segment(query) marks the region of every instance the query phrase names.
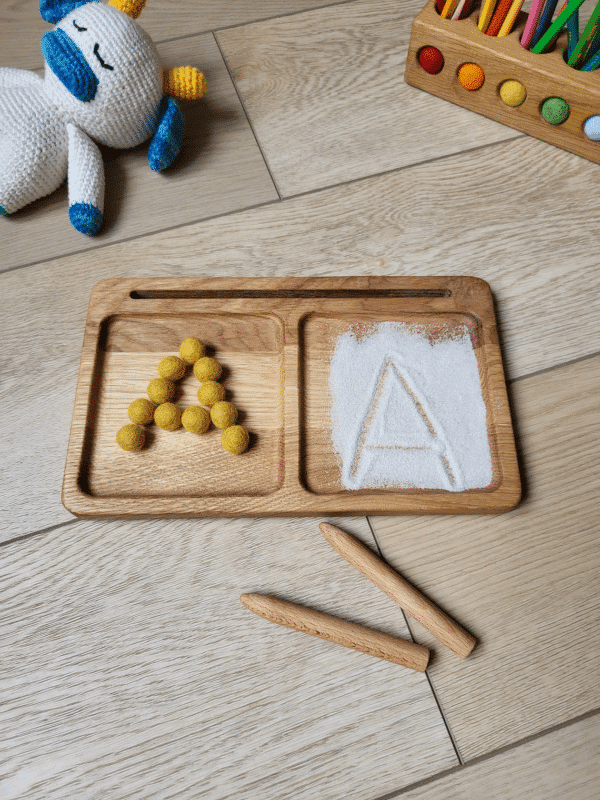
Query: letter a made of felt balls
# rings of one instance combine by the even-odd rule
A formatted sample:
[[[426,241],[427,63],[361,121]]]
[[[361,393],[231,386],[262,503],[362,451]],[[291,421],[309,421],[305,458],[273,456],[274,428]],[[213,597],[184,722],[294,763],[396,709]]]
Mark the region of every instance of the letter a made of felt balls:
[[[46,69],[43,79],[31,71],[0,67],[0,213],[7,215],[54,191],[68,178],[69,217],[76,230],[89,235],[97,233],[102,225],[104,198],[104,176],[102,156],[96,142],[114,148],[130,148],[150,139],[148,157],[151,170],[160,171],[171,165],[180,151],[184,129],[183,115],[175,99],[199,99],[207,89],[203,74],[196,67],[179,67],[163,72],[158,53],[151,39],[135,21],[146,0],[110,0],[108,5],[96,0],[40,0],[40,11],[43,19],[56,26],[40,40]]]

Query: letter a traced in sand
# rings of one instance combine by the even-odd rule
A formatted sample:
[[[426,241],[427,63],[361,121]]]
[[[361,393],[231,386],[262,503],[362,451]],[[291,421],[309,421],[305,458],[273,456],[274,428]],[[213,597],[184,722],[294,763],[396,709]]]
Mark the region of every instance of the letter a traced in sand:
[[[405,368],[398,366],[391,357],[387,356],[380,367],[372,394],[361,422],[347,477],[355,488],[360,488],[367,474],[377,467],[377,460],[381,461],[380,466],[385,470],[385,459],[397,458],[400,453],[417,461],[423,470],[440,469],[448,484],[448,488],[455,491],[462,489],[460,471],[446,438],[445,432],[436,420],[425,398],[417,389]],[[430,463],[435,458],[435,464]]]

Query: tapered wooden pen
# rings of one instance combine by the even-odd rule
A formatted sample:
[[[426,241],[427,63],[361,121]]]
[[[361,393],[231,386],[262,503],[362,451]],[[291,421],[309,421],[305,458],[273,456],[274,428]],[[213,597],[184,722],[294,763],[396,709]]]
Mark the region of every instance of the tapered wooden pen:
[[[391,662],[418,671],[424,671],[428,663],[430,651],[425,647],[361,625],[340,619],[307,607],[267,595],[253,593],[241,595],[240,600],[251,611],[267,620]]]
[[[414,587],[355,538],[334,525],[323,522],[319,527],[325,538],[334,549],[397,603],[410,615],[416,619],[440,641],[462,658],[466,658],[475,647],[476,639],[459,625]]]

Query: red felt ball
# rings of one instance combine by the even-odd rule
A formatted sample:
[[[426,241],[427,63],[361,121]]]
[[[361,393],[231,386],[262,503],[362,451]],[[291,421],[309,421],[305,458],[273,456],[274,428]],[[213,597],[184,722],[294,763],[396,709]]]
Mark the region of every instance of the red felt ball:
[[[436,74],[440,72],[444,64],[444,59],[442,53],[436,48],[432,46],[426,46],[419,51],[418,58],[420,64],[425,71],[430,74]]]

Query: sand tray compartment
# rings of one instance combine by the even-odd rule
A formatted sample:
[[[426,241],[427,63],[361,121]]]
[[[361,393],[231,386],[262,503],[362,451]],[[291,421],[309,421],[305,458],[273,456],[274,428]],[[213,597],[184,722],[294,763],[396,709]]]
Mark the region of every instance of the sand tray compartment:
[[[229,279],[195,278],[113,279],[96,284],[90,297],[63,487],[63,503],[72,513],[84,517],[198,517],[500,513],[515,507],[520,498],[520,482],[490,286],[476,278],[338,277],[334,278]],[[343,483],[340,461],[333,445],[329,383],[331,359],[340,336],[351,330],[365,330],[384,322],[413,324],[439,338],[466,330],[471,340],[481,385],[492,470],[488,485],[463,491],[393,487],[347,489]],[[116,431],[129,422],[127,411],[132,400],[144,396],[163,356],[177,355],[180,343],[189,336],[200,338],[225,369],[222,381],[252,437],[247,452],[234,456],[222,448],[218,430],[197,436],[181,429],[170,433],[150,424],[144,449],[133,453],[121,450],[115,440]],[[196,395],[199,384],[190,368],[179,384],[175,401],[182,407],[199,404]],[[358,391],[354,402],[366,403]]]

